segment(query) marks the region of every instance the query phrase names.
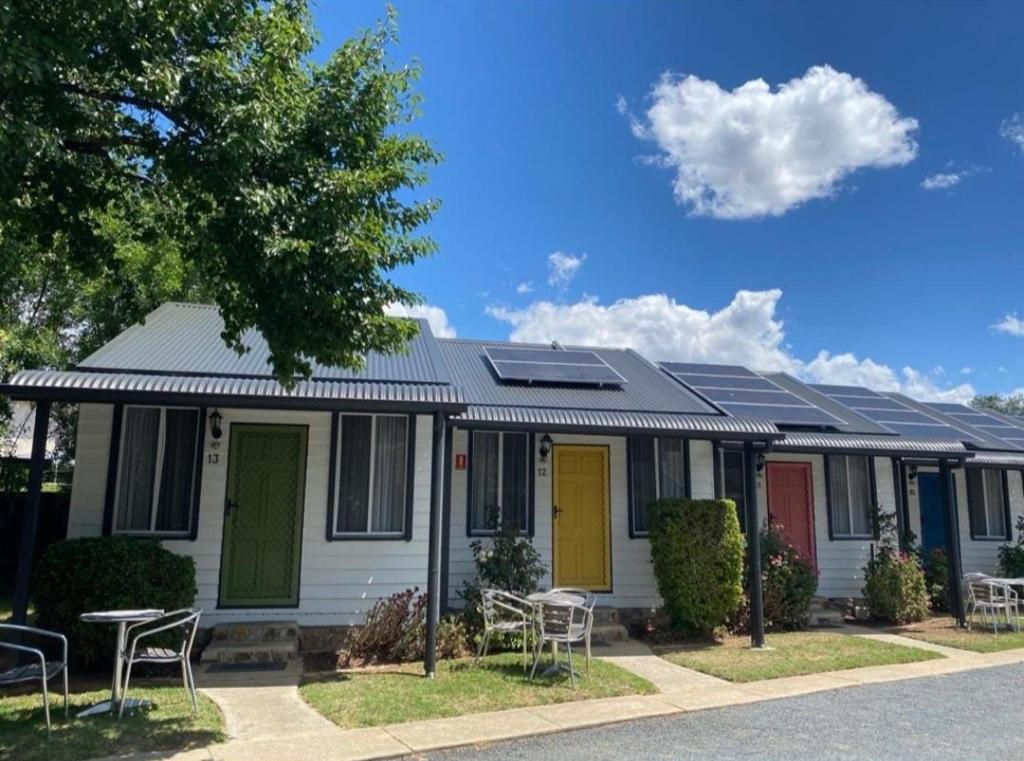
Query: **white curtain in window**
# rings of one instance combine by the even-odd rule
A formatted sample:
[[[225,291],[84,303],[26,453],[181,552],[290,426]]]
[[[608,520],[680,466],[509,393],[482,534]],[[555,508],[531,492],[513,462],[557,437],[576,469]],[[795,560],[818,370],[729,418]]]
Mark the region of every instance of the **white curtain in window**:
[[[407,463],[407,439],[408,421],[407,417],[379,416],[376,420],[376,446],[374,468],[374,507],[371,526],[373,532],[400,532],[404,530]]]
[[[871,517],[872,499],[870,487],[869,466],[868,457],[847,457],[848,467],[850,502],[850,508],[853,534],[865,536],[872,534]]]
[[[686,466],[684,449],[686,442],[681,439],[658,439],[660,499],[686,498]]]
[[[167,409],[165,415],[165,438],[156,523],[156,531],[182,532],[188,530],[190,521],[193,479],[198,431],[198,411],[186,409]]]
[[[494,529],[498,504],[498,471],[500,434],[493,432],[473,432],[471,472],[471,530],[481,531]]]
[[[985,486],[985,505],[987,520],[988,536],[995,537],[1001,537],[1006,535],[1002,472],[996,470],[987,469],[983,471]]]
[[[833,535],[849,535],[851,531],[851,525],[847,485],[848,481],[847,458],[842,456],[829,456],[829,493]]]
[[[116,528],[123,531],[143,531],[150,529],[150,518],[153,500],[160,420],[160,409],[129,407],[124,411]]]

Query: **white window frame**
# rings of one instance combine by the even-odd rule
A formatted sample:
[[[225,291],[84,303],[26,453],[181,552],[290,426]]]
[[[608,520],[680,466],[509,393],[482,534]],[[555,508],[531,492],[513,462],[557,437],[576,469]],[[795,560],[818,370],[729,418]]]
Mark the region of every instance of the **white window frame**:
[[[525,432],[475,429],[469,432],[471,440],[477,434],[498,434],[497,486],[496,486],[498,505],[497,526],[493,529],[477,529],[472,526],[473,514],[473,491],[472,484],[473,462],[469,463],[469,477],[467,481],[468,500],[470,508],[467,512],[467,527],[469,536],[493,536],[498,533],[503,522],[504,505],[499,503],[504,501],[503,497],[504,477],[504,444],[506,435],[524,436],[526,440],[527,456],[525,479],[526,483],[526,506],[525,525],[518,528],[517,535],[522,536],[529,536],[530,510],[530,502],[533,488],[530,464],[530,434]],[[475,451],[475,446],[471,446],[471,451]]]
[[[850,529],[850,533],[840,533],[836,527],[832,516],[831,473],[833,468],[829,467],[829,476],[826,490],[829,496],[828,503],[831,540],[873,540],[875,536],[872,526],[874,525],[873,513],[876,508],[873,471],[874,465],[873,458],[869,456],[843,454],[845,455],[826,455],[826,457],[843,458],[846,462],[845,478],[846,506]],[[853,506],[854,502],[851,485],[849,462],[851,458],[863,459],[866,463],[867,492],[869,500],[867,507],[869,532],[863,534],[853,532],[854,522]]]
[[[982,482],[982,493],[984,502],[981,507],[985,528],[985,534],[974,534],[972,539],[977,540],[990,541],[994,540],[1007,541],[1007,532],[1008,526],[1004,526],[1004,531],[1000,533],[992,533],[992,528],[989,524],[989,508],[992,498],[989,488],[989,480],[986,476],[987,472],[997,473],[1000,485],[999,490],[998,508],[1005,524],[1005,504],[1006,496],[1004,492],[1007,485],[1000,470],[996,469],[983,468],[978,472]]]
[[[198,469],[194,460],[192,464],[191,482],[189,489],[190,499],[188,528],[180,531],[157,530],[156,525],[165,450],[166,416],[168,409],[196,411],[197,423],[196,445],[197,449],[203,445],[202,433],[204,428],[201,409],[197,407],[188,407],[148,405],[124,405],[122,409],[122,421],[130,409],[160,409],[155,469],[153,483],[153,495],[151,499],[149,529],[118,529],[122,472],[125,460],[125,432],[123,424],[119,433],[118,460],[111,526],[111,533],[115,535],[138,536],[154,536],[174,538],[189,537],[193,529],[195,492]]]
[[[414,426],[416,419],[404,414],[384,413],[340,413],[337,435],[337,459],[335,463],[335,476],[332,530],[334,538],[404,538],[407,531],[409,490],[412,486],[409,476],[410,440],[415,435]],[[402,499],[402,527],[395,531],[373,531],[374,489],[376,461],[377,423],[379,418],[385,417],[405,419],[407,424],[403,471],[406,475]],[[341,477],[341,465],[343,454],[342,439],[343,421],[344,417],[371,417],[369,467],[367,497],[367,522],[365,531],[339,531],[337,527],[340,517],[339,507],[341,495],[340,481]]]

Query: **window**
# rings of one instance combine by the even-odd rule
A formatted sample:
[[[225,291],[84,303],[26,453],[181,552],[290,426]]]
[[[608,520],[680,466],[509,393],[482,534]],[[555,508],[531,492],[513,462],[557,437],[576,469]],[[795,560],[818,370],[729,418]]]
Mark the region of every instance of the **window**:
[[[874,530],[872,517],[874,506],[873,476],[868,458],[861,456],[833,456],[827,456],[828,489],[830,530],[832,539],[850,539],[873,538]]]
[[[402,415],[377,415],[341,414],[337,447],[337,492],[334,529],[336,535],[378,535],[390,537],[405,535],[408,498],[410,491],[410,437],[412,429],[409,417]]]
[[[1009,539],[1007,519],[1008,506],[1006,499],[1006,486],[1003,471],[991,469],[967,469],[968,504],[971,535],[972,539],[996,539],[1002,541]]]
[[[722,449],[720,453],[720,470],[721,498],[731,500],[735,503],[741,531],[745,532],[746,522],[746,479],[744,467],[744,453],[740,451]]]
[[[469,478],[468,535],[492,534],[498,525],[515,526],[521,533],[530,534],[529,513],[530,468],[529,463],[530,443],[528,434],[484,431],[472,431]]]
[[[196,476],[196,459],[199,442],[200,411],[192,409],[129,406],[124,408],[114,505],[114,533],[156,533],[172,535],[187,535],[191,528]]]
[[[648,530],[647,511],[649,504],[657,499],[674,498],[686,498],[689,494],[687,441],[683,439],[651,438],[633,438],[628,441],[628,458],[630,489],[630,536],[646,535]]]

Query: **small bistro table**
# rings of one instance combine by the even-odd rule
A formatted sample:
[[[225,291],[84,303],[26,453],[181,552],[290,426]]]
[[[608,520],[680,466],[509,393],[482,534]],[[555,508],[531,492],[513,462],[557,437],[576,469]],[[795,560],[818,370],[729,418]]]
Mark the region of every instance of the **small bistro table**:
[[[125,656],[127,624],[132,623],[140,623],[156,619],[165,613],[160,609],[143,609],[141,610],[119,610],[88,612],[81,615],[80,620],[89,623],[113,623],[117,625],[115,660],[111,699],[96,704],[80,712],[77,717],[84,717],[104,714],[118,710],[122,689],[123,660]],[[125,708],[136,708],[148,705],[148,701],[140,699],[131,699]]]
[[[584,606],[587,602],[582,596],[564,592],[548,591],[529,594],[525,599],[534,606],[535,615],[543,615],[540,611],[545,603],[553,603],[570,604],[576,606]],[[557,659],[557,642],[551,642],[551,650],[553,662],[540,676],[547,677],[559,672],[562,668]]]

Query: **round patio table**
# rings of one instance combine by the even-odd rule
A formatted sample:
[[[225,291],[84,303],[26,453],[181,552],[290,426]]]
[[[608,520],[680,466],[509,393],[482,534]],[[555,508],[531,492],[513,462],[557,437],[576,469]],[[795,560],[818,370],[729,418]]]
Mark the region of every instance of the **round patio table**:
[[[114,670],[111,699],[96,704],[80,712],[77,717],[85,717],[118,711],[122,689],[122,673],[126,642],[127,624],[132,623],[140,623],[157,619],[165,613],[162,609],[143,609],[141,610],[118,610],[89,612],[81,614],[80,620],[89,623],[110,623],[117,624]],[[125,708],[138,708],[148,705],[149,701],[138,699],[130,699]]]
[[[548,591],[529,594],[525,599],[533,605],[536,611],[546,603],[554,603],[569,604],[582,607],[586,602],[585,598],[579,595],[563,592]],[[557,661],[557,644],[554,640],[551,644],[552,664],[540,676],[546,677],[559,672],[561,668]]]

